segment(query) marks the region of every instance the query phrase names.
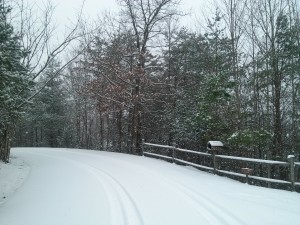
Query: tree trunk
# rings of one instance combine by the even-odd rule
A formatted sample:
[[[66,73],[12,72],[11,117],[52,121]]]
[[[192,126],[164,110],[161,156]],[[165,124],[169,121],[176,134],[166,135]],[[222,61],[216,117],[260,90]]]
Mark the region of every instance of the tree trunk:
[[[280,74],[276,74],[275,77],[274,90],[275,94],[274,111],[274,139],[273,144],[274,142],[274,147],[272,155],[275,158],[281,159],[283,157],[282,152],[283,145],[282,134],[282,129],[281,110],[281,78]]]
[[[119,135],[118,142],[118,150],[119,152],[123,152],[122,149],[122,141],[123,137],[122,126],[122,109],[120,109],[118,113],[118,123],[117,121],[118,127],[118,131]]]
[[[133,133],[133,129],[134,125],[133,127],[134,116],[133,109],[130,108],[129,111],[127,122],[127,127],[128,125],[127,130],[127,153],[132,154],[132,150],[133,136],[132,136],[134,132]]]
[[[99,132],[100,140],[100,149],[103,150],[104,150],[104,124],[103,126],[104,121],[103,123],[102,113],[100,112],[99,116],[100,128]]]
[[[2,135],[0,135],[0,158],[2,162],[8,163],[9,162],[10,152],[11,143],[12,129],[9,125],[6,125],[4,130],[2,131]]]
[[[142,112],[140,98],[140,80],[138,77],[136,80],[136,85],[134,97],[135,102],[134,107],[134,148],[133,153],[136,154],[141,155],[142,149],[141,151],[142,133],[142,121],[141,116]],[[140,71],[143,72],[143,71],[144,70]]]
[[[281,95],[282,75],[280,69],[279,71],[278,61],[278,57],[275,46],[275,38],[273,38],[271,44],[271,53],[272,51],[271,64],[273,73],[274,103],[274,131],[273,148],[272,155],[274,159],[281,159],[282,157],[282,150],[283,144],[282,133],[282,129],[281,108]],[[273,33],[272,36],[274,36]]]
[[[136,151],[138,155],[142,155],[142,145],[141,147],[142,143],[142,113],[140,103],[138,103],[139,107],[138,106],[137,119],[137,125],[136,142]]]

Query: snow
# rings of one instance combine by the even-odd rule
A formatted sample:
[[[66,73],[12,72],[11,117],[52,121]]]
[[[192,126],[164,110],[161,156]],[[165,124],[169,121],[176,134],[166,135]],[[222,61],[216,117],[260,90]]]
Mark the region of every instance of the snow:
[[[191,150],[184,149],[180,148],[176,148],[172,146],[164,145],[155,144],[149,143],[144,143],[144,145],[156,147],[171,149],[176,149],[174,150],[188,153],[191,153],[199,155],[207,156],[211,156],[212,154],[201,152],[199,152]],[[144,152],[145,154],[148,152]]]
[[[262,177],[249,175],[249,177],[253,179],[265,181],[270,182],[282,184],[291,184],[291,182],[281,180],[269,178]]]
[[[283,184],[291,184],[291,182],[280,180],[269,178],[261,177],[257,176],[249,175],[249,179],[250,178],[263,181],[276,183]],[[246,175],[244,174],[234,172],[223,170],[217,170],[217,172],[229,175],[242,177],[246,177]]]
[[[212,156],[212,154],[202,152],[198,152],[190,150],[189,150],[178,148],[175,149],[178,151],[184,152],[191,153],[204,156]]]
[[[229,175],[242,177],[246,177],[246,175],[244,174],[234,172],[230,171],[222,170],[217,170],[217,172]]]
[[[209,140],[208,145],[210,144],[211,146],[218,147],[223,147],[224,146],[222,142],[220,141],[210,141]]]
[[[163,145],[148,143],[144,143],[144,145],[152,146],[157,147],[164,148],[173,149],[174,147],[173,146]]]
[[[13,155],[11,155],[10,163],[6,164],[2,162],[0,162],[0,204],[2,203],[18,189],[22,184],[28,175],[30,170],[29,166],[21,159],[17,158]]]
[[[232,156],[220,155],[216,155],[216,157],[220,158],[236,160],[246,161],[251,162],[260,163],[276,165],[289,165],[289,163],[280,161],[268,160],[259,159],[251,158],[238,157]]]
[[[183,160],[176,158],[174,158],[175,161],[186,164],[187,165],[191,165],[191,166],[207,170],[214,170],[214,169],[210,167],[204,166],[197,164],[193,163]]]
[[[167,156],[153,153],[145,152],[144,151],[144,155],[148,155],[157,157],[166,159],[171,160],[172,160],[172,157]]]
[[[0,205],[0,225],[51,225],[55,224],[72,225],[168,225],[210,225],[252,225],[285,224],[294,225],[299,224],[300,216],[300,193],[270,189],[248,185],[226,178],[203,172],[191,167],[181,166],[156,159],[115,153],[84,150],[38,148],[17,148],[11,150],[14,157],[10,166],[1,166],[2,173],[8,175],[0,180],[2,193],[2,183],[13,176],[17,179],[28,175],[28,169],[24,162],[30,166],[30,172],[23,184],[12,194]],[[15,188],[14,182],[9,181],[11,188]],[[22,170],[12,169],[12,167],[18,168],[22,165]]]

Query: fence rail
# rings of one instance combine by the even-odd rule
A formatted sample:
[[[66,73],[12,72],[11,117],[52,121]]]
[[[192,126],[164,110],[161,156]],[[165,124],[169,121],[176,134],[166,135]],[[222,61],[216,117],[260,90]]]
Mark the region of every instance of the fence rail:
[[[176,148],[176,150],[182,152],[191,153],[204,156],[212,156],[212,154],[201,152],[197,152],[190,150],[183,149],[179,148]]]
[[[198,164],[193,163],[183,160],[176,158],[173,160],[175,161],[189,165],[199,168],[207,170],[214,170],[214,168],[200,165]]]
[[[248,179],[251,179],[266,182],[268,185],[268,187],[271,187],[271,183],[290,185],[292,191],[295,191],[295,186],[300,186],[300,182],[296,182],[295,170],[296,166],[300,168],[300,162],[295,162],[293,157],[288,156],[288,162],[269,160],[257,159],[251,158],[212,154],[208,153],[178,148],[175,146],[163,145],[148,143],[143,142],[143,155],[148,156],[152,156],[164,159],[171,161],[175,163],[176,162],[192,166],[201,169],[208,171],[211,171],[215,174],[224,174],[232,176],[245,178],[248,184]],[[267,166],[267,171],[268,177],[255,176],[248,173],[242,173],[225,170],[219,169],[220,162],[218,162],[222,160],[230,160],[242,162],[246,162],[258,164]],[[197,163],[187,161],[178,157],[178,152],[188,153],[208,158],[213,166],[211,167]],[[289,181],[271,178],[271,166],[278,166],[289,167]],[[171,156],[145,151],[145,146],[167,149],[167,153],[171,154]]]
[[[170,157],[158,154],[146,152],[144,152],[144,155],[156,156],[157,157],[167,159],[172,160],[172,157]]]
[[[216,155],[217,158],[229,159],[242,161],[258,163],[264,164],[279,165],[284,165],[288,166],[289,164],[290,163],[280,161],[268,160],[256,159],[252,158],[238,157],[234,156],[220,155]]]

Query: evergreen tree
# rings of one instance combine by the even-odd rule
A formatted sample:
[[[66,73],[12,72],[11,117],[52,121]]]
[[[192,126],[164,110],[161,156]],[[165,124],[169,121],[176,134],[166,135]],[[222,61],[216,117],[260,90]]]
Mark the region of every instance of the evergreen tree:
[[[69,147],[72,138],[72,134],[69,130],[71,123],[67,116],[69,107],[68,96],[61,77],[57,76],[53,79],[51,79],[60,67],[59,63],[53,61],[46,70],[42,77],[40,79],[37,88],[47,82],[47,84],[40,94],[34,98],[30,108],[26,114],[25,118],[19,126],[17,136],[16,145],[21,146],[35,146],[58,147]],[[71,133],[71,136],[68,134]]]
[[[183,29],[177,38],[181,38],[177,45],[173,47],[172,52],[174,62],[172,70],[178,72],[176,77],[178,86],[176,100],[176,113],[177,117],[174,122],[176,141],[182,146],[192,148],[196,148],[200,146],[205,146],[208,140],[219,139],[224,141],[232,128],[232,120],[234,120],[234,114],[230,105],[232,91],[235,83],[231,81],[230,67],[231,63],[230,50],[230,42],[220,27],[221,19],[217,14],[216,17],[209,25],[209,32],[203,35],[188,33]]]
[[[26,55],[20,43],[20,38],[14,32],[12,25],[8,23],[8,15],[11,9],[10,7],[7,7],[4,1],[0,0],[0,159],[5,162],[8,162],[10,151],[10,143],[14,130],[17,121],[20,117],[23,110],[20,106],[26,99],[29,93],[29,89],[32,84],[27,68],[20,62]]]

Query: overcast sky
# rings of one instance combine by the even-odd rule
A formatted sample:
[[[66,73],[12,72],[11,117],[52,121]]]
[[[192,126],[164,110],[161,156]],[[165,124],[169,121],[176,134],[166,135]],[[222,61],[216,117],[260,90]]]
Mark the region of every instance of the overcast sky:
[[[82,4],[83,0],[51,0],[56,7],[55,13],[57,22],[61,25],[65,25],[70,20],[74,20],[80,9]],[[96,20],[98,13],[99,15],[104,11],[113,11],[118,12],[118,5],[115,0],[85,0],[84,7],[84,17],[90,20]],[[187,16],[183,20],[183,22],[186,26],[191,21],[193,21],[196,14],[199,18],[201,16],[201,12],[204,10],[205,6],[209,0],[182,0],[181,4],[182,10],[192,13],[191,16]],[[43,1],[33,0],[27,0],[30,2],[38,2],[39,5]]]

